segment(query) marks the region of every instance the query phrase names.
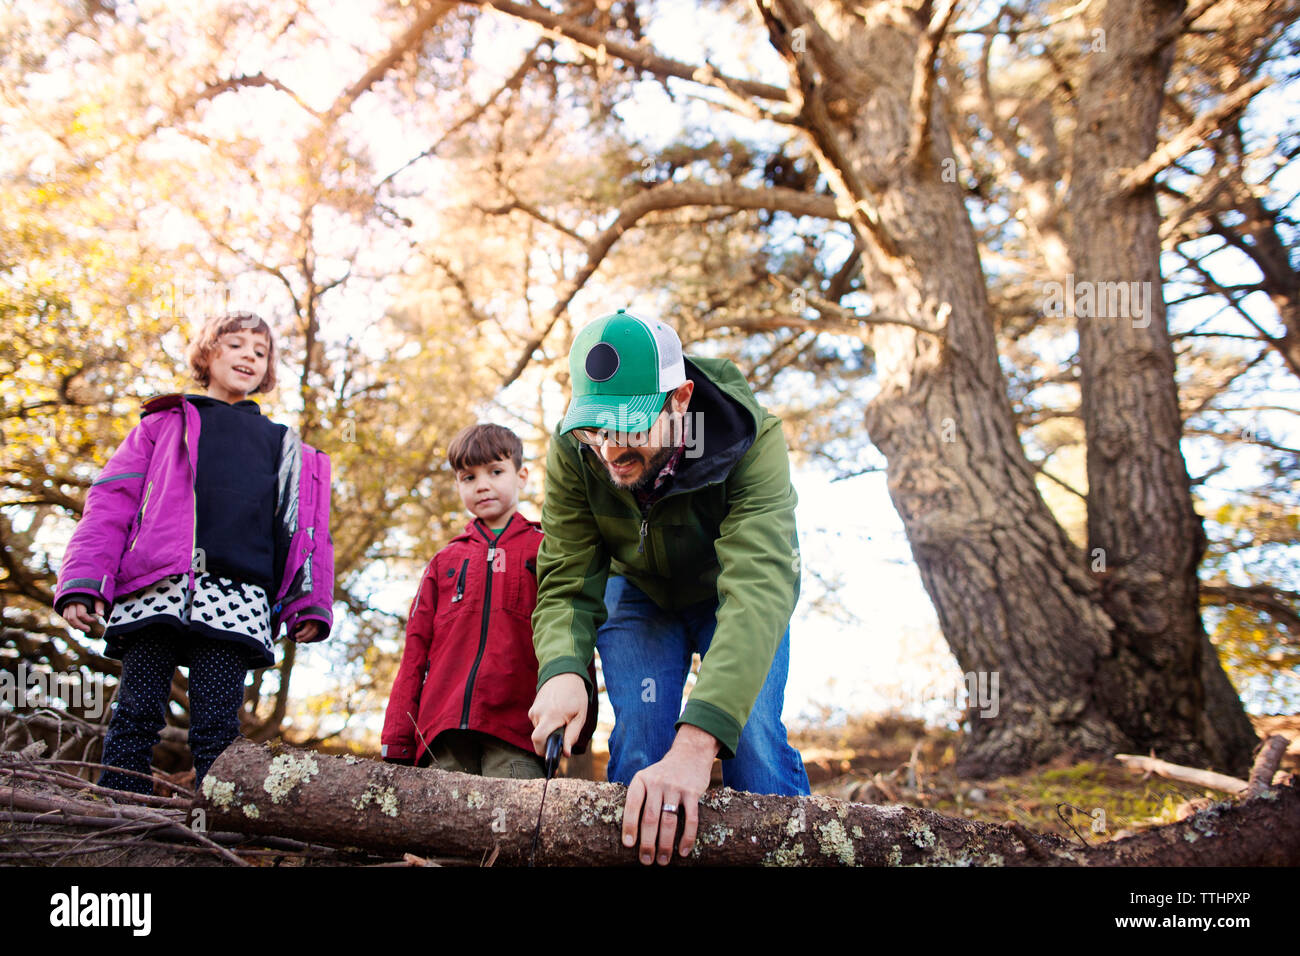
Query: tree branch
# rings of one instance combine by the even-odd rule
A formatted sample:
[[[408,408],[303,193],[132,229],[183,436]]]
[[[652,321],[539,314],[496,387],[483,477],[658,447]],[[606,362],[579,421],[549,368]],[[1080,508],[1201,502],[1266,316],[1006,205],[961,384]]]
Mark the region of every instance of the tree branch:
[[[345,114],[359,97],[377,83],[399,62],[422,42],[426,33],[454,8],[455,3],[432,0],[411,25],[392,44],[386,54],[377,61],[356,81],[336,99],[322,119],[324,125]]]
[[[798,291],[809,305],[821,312],[834,316],[840,321],[842,331],[860,331],[862,326],[875,325],[888,325],[905,326],[920,332],[941,338],[945,337],[945,329],[928,326],[906,318],[869,315],[863,315],[804,289],[785,276],[775,275],[771,278],[789,292]],[[771,328],[805,328],[829,330],[826,320],[819,320],[802,324],[795,321],[772,320]],[[753,320],[752,328],[760,329],[767,320]],[[750,322],[746,320],[745,327],[751,327]]]
[[[1158,48],[1188,32],[1199,18],[1220,1],[1218,0],[1201,0],[1201,2],[1189,6],[1181,16],[1175,18],[1171,24],[1155,38],[1154,45]]]
[[[938,69],[938,48],[960,5],[960,0],[950,0],[949,6],[942,17],[929,23],[919,42],[915,59],[910,111],[913,126],[909,136],[908,161],[916,166],[928,162],[931,139],[931,128],[934,90]]]
[[[511,0],[463,0],[468,4],[499,12],[541,26],[549,35],[573,44],[587,57],[602,64],[608,56],[620,60],[629,66],[663,77],[672,77],[721,88],[741,96],[750,96],[775,101],[788,101],[790,91],[774,85],[721,75],[709,65],[700,67],[660,55],[650,48],[648,43],[634,46],[612,40],[599,30],[583,25],[535,4],[516,3]]]
[[[1225,96],[1216,106],[1201,114],[1198,120],[1156,150],[1142,163],[1124,173],[1119,182],[1120,192],[1131,192],[1147,185],[1161,171],[1184,154],[1197,146],[1230,117],[1245,106],[1253,96],[1271,84],[1271,78],[1263,77],[1250,82]]]
[[[688,183],[667,183],[635,195],[622,204],[614,221],[587,244],[586,262],[561,291],[544,327],[529,339],[516,362],[504,378],[502,387],[508,386],[518,379],[572,300],[594,273],[619,238],[643,217],[652,212],[691,206],[725,206],[747,209],[771,209],[828,219],[839,219],[836,202],[830,197],[781,187],[753,189],[732,184],[715,185]]]
[[[1224,583],[1208,584],[1203,583],[1200,588],[1202,604],[1218,606],[1234,605],[1248,607],[1263,611],[1284,625],[1296,635],[1300,634],[1300,593],[1264,584],[1259,585],[1239,586]]]
[[[434,155],[451,136],[483,115],[505,92],[518,90],[526,76],[535,64],[539,46],[535,45],[525,55],[519,65],[509,78],[488,97],[445,130],[433,144],[399,166],[376,183],[374,190],[375,194],[404,171],[420,160]]]
[[[323,118],[323,114],[312,108],[294,91],[280,81],[259,73],[226,78],[208,85],[178,105],[173,114],[178,117],[189,111],[202,102],[213,99],[225,93],[247,88],[270,88],[283,93],[291,98],[295,104],[317,119]]]

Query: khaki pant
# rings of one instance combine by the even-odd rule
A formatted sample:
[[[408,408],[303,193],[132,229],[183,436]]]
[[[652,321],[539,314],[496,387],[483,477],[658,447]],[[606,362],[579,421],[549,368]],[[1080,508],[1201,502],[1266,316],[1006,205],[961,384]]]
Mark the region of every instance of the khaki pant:
[[[476,731],[449,730],[439,734],[430,745],[433,758],[439,769],[491,777],[521,779],[537,779],[545,776],[544,761],[533,752],[525,751],[486,733]]]

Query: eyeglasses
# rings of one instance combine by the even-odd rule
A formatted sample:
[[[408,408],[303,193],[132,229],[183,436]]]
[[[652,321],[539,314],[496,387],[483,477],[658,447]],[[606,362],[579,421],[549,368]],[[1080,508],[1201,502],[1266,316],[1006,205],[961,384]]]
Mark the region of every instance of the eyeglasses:
[[[608,442],[621,447],[640,447],[648,444],[650,434],[667,405],[671,395],[665,397],[664,404],[649,428],[632,432],[620,432],[602,428],[576,428],[571,431],[577,440],[589,446],[600,447]]]

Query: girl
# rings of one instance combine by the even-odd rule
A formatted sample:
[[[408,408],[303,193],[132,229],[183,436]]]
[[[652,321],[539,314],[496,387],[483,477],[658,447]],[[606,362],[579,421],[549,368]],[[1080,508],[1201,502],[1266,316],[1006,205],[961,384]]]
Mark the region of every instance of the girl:
[[[268,391],[275,385],[275,349],[269,326],[256,315],[236,314],[208,319],[188,350],[189,365],[207,395],[167,395],[146,402],[140,423],[129,434],[88,492],[82,518],[70,541],[60,573],[54,608],[73,626],[85,631],[111,607],[105,634],[107,656],[123,661],[117,701],[103,747],[103,765],[141,774],[104,770],[100,785],[149,794],[150,754],[164,723],[176,665],[189,667],[190,741],[197,789],[211,764],[237,736],[247,670],[274,664],[274,641],[282,624],[295,642],[323,641],[332,625],[333,555],[329,531],[329,458],[301,442],[294,431],[266,420],[248,395]]]

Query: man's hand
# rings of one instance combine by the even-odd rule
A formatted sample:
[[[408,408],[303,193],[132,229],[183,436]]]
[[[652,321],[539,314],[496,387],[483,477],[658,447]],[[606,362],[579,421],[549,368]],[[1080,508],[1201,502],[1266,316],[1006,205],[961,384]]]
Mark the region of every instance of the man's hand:
[[[536,752],[540,756],[545,756],[546,739],[560,726],[567,726],[564,738],[564,756],[572,756],[572,747],[580,735],[586,719],[588,696],[586,684],[582,677],[573,673],[563,673],[551,678],[542,686],[527,714],[535,727],[531,738]]]
[[[96,598],[94,614],[82,603],[70,603],[64,609],[61,616],[71,625],[75,628],[89,634],[96,617],[102,619],[105,613],[105,602]]]
[[[689,724],[682,724],[672,746],[663,759],[639,771],[630,782],[624,810],[622,837],[624,846],[630,847],[635,844],[639,824],[640,834],[640,861],[647,865],[653,862],[657,841],[659,865],[666,865],[671,855],[679,814],[685,814],[685,824],[679,851],[681,856],[686,857],[693,848],[698,822],[698,799],[709,786],[712,763],[718,752],[718,740],[705,731]],[[677,808],[672,812],[663,811],[664,804]]]
[[[302,643],[315,641],[322,629],[322,625],[319,621],[311,620],[299,623],[292,631],[291,637],[295,642]]]

